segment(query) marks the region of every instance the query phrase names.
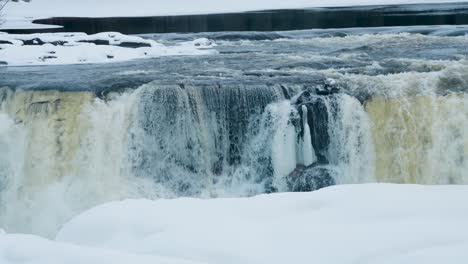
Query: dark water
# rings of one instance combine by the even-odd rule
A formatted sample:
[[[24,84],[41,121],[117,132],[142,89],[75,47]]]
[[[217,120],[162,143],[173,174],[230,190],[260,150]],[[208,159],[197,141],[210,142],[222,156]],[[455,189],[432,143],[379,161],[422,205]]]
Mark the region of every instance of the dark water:
[[[81,18],[59,17],[34,21],[41,24],[50,24],[63,26],[63,29],[51,29],[47,31],[58,31],[95,33],[109,31],[116,31],[127,34],[162,33],[171,33],[237,31],[276,31],[327,28],[374,27],[429,25],[455,25],[468,24],[468,3],[458,3],[456,4],[441,4],[419,5],[389,6],[353,7],[339,8],[321,8],[294,10],[283,10],[221,14],[174,16],[148,17],[87,18]],[[13,33],[26,33],[32,32],[36,30],[9,30]]]

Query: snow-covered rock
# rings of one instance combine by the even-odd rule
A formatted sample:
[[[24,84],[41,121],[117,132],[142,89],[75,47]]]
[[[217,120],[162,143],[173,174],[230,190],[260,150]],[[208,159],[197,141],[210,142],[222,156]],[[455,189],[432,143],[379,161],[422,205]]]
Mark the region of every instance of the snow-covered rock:
[[[60,33],[26,34],[23,35],[0,33],[0,65],[18,66],[29,65],[46,65],[69,64],[98,63],[104,63],[163,56],[180,55],[203,55],[217,53],[212,48],[215,44],[206,39],[200,39],[188,42],[182,42],[174,46],[165,46],[153,40],[149,40],[134,36],[129,36],[114,32],[107,32],[92,35],[88,35],[84,33]]]

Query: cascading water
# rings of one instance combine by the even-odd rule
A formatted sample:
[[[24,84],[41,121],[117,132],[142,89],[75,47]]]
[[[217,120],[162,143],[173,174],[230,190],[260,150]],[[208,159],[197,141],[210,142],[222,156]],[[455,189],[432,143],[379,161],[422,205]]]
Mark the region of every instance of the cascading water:
[[[0,89],[0,226],[8,231],[29,232],[52,236],[63,223],[83,210],[103,202],[128,198],[246,196],[275,191],[310,191],[333,184],[384,182],[436,184],[468,183],[468,110],[465,73],[447,69],[438,72],[408,73],[374,76],[330,74],[332,89],[324,91],[320,87],[306,86],[236,84],[220,85],[167,85],[148,83],[135,90],[109,93],[99,98],[92,92],[36,91]]]
[[[202,34],[216,43],[217,55],[181,57],[175,56],[115,64],[48,67],[0,68],[0,87],[0,94],[0,229],[51,236],[68,220],[92,206],[110,201],[131,198],[219,197],[244,196],[273,192],[314,190],[335,184],[379,182],[433,184],[468,184],[468,110],[467,106],[468,76],[466,28],[453,27],[435,28],[410,28],[408,33],[397,34],[400,29],[393,28],[381,34],[373,34],[384,29],[281,32],[272,34],[230,33]],[[201,36],[172,34],[149,36],[170,45]]]
[[[194,87],[190,86],[161,86],[150,84],[142,87],[139,105],[135,118],[135,123],[131,130],[130,157],[132,164],[132,173],[140,177],[149,177],[169,191],[173,192],[173,196],[188,195],[216,195],[218,182],[223,182],[221,188],[226,189],[227,179],[242,163],[242,159],[245,146],[254,131],[249,129],[249,124],[261,115],[264,109],[269,103],[283,99],[284,95],[281,87],[253,86],[249,87],[235,86],[221,88],[217,86]]]
[[[0,176],[3,184],[3,190],[1,194],[3,211],[0,215],[1,222],[6,228],[16,230],[17,227],[35,229],[34,225],[38,224],[43,229],[55,228],[66,219],[56,215],[48,221],[35,221],[50,213],[54,215],[53,208],[61,212],[60,201],[65,197],[64,193],[69,174],[73,169],[73,154],[80,148],[79,139],[83,133],[86,126],[78,121],[82,103],[90,98],[87,94],[73,93],[45,92],[1,91],[5,95],[1,113],[4,117],[2,121],[2,126],[6,126],[1,140],[6,146],[8,157],[2,157],[2,166],[8,168],[7,173]],[[69,210],[68,206],[62,210]]]
[[[455,62],[448,65],[446,69],[437,72],[405,73],[394,75],[366,76],[361,75],[349,76],[340,76],[354,94],[363,93],[371,95],[364,101],[366,116],[369,121],[368,132],[372,138],[371,143],[375,157],[373,179],[379,182],[431,184],[466,184],[468,180],[467,160],[468,124],[468,108],[467,97],[468,79],[466,61],[461,63]]]
[[[348,95],[342,94],[336,96],[329,101],[328,108],[329,123],[328,124],[328,132],[330,139],[330,143],[328,147],[328,159],[330,163],[336,165],[341,171],[335,179],[338,183],[362,183],[375,181],[374,174],[374,146],[371,141],[372,139],[370,128],[370,122],[365,110],[357,99]]]
[[[281,87],[196,87],[162,86],[148,84],[132,92],[107,95],[106,99],[100,99],[87,92],[29,91],[2,89],[0,144],[3,148],[0,157],[1,206],[0,224],[8,230],[51,235],[66,220],[89,207],[107,201],[131,197],[226,196],[251,195],[264,192],[271,187],[270,174],[261,172],[271,153],[264,154],[264,145],[249,143],[270,137],[264,130],[281,129],[275,120],[261,123],[264,108],[272,102],[284,100],[285,92]],[[291,127],[293,144],[295,139],[293,126]],[[252,152],[261,154],[255,157]]]
[[[464,184],[468,183],[467,157],[468,127],[467,128],[468,104],[466,94],[451,94],[444,96],[421,96],[398,98],[374,98],[366,104],[366,109],[372,122],[371,128],[376,152],[376,180],[384,182],[434,184]]]

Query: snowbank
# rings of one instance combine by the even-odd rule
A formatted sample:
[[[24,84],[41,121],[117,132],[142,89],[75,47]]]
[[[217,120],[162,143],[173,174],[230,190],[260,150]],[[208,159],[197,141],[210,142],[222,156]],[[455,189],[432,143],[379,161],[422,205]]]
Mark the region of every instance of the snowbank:
[[[98,263],[99,255],[109,263],[149,263],[160,256],[170,257],[165,263],[179,259],[198,261],[206,263],[322,263],[466,263],[468,257],[468,205],[465,201],[468,197],[468,186],[444,186],[382,185],[365,185],[337,186],[310,193],[287,193],[244,198],[201,200],[197,199],[182,199],[153,201],[145,200],[130,200],[98,206],[77,217],[65,226],[57,236],[56,242],[25,235],[3,235],[0,239],[0,263]]]
[[[102,205],[88,211],[69,222],[58,234],[55,242],[28,235],[0,234],[0,264],[30,263],[130,263],[189,263],[188,260],[200,263],[325,263],[329,264],[364,263],[406,263],[443,264],[467,263],[468,257],[468,186],[433,186],[371,184],[363,185],[336,186],[309,193],[285,193],[246,198],[216,199],[207,200],[182,198],[173,200],[129,200]]]
[[[15,234],[0,236],[0,263],[5,264],[16,264],[18,263],[25,264],[94,264],[112,263],[113,264],[131,264],[135,263],[142,264],[194,264],[201,263],[178,259],[174,259],[165,257],[146,255],[133,254],[111,250],[78,246],[69,244],[59,243],[41,238],[36,236]]]
[[[466,263],[468,256],[468,186],[444,186],[440,187],[399,185],[372,185],[338,186],[311,193],[287,193],[246,198],[205,200],[191,199],[163,200],[159,201],[131,200],[103,205],[84,213],[67,224],[57,236],[57,240],[69,243],[113,249],[133,253],[179,257],[213,263],[391,263]]]
[[[69,64],[98,63],[105,63],[123,61],[136,59],[175,55],[203,55],[217,53],[210,48],[215,44],[206,39],[199,39],[188,42],[182,42],[175,46],[166,46],[152,40],[148,40],[135,36],[129,36],[113,32],[108,32],[91,35],[87,35],[83,33],[52,33],[20,35],[12,34],[0,33],[0,65],[18,66],[27,65],[46,65]]]
[[[332,7],[370,5],[394,5],[401,4],[434,3],[464,2],[455,0],[330,0],[326,1],[312,0],[293,0],[289,1],[279,0],[244,0],[230,1],[208,0],[173,0],[169,1],[165,0],[136,0],[132,1],[118,0],[84,0],[80,1],[72,0],[33,0],[29,4],[21,1],[17,3],[13,2],[9,3],[5,10],[6,16],[6,23],[0,27],[6,29],[31,28],[44,27],[29,23],[34,19],[53,17],[118,17],[149,16],[180,15],[222,13],[238,12],[262,10],[285,9],[323,7]]]

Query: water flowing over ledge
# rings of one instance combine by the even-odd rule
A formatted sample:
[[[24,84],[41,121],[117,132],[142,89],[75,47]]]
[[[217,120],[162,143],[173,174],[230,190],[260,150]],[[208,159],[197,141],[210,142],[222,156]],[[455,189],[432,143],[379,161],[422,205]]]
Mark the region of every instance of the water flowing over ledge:
[[[0,159],[2,210],[0,221],[10,230],[50,233],[73,214],[100,202],[130,197],[165,197],[194,196],[198,197],[245,196],[274,191],[312,190],[332,184],[378,182],[437,184],[468,184],[467,171],[468,141],[467,134],[468,116],[467,97],[465,93],[437,94],[437,84],[415,93],[392,96],[376,94],[361,102],[356,98],[344,93],[330,93],[321,95],[312,90],[300,91],[296,87],[268,86],[196,87],[147,84],[134,91],[108,95],[105,99],[97,98],[90,92],[28,91],[1,89],[2,109],[0,116],[0,144],[3,150]],[[396,82],[407,82],[405,74],[386,77]],[[421,79],[415,85],[425,85],[425,79]],[[445,78],[444,74],[439,74],[439,80]],[[382,77],[373,77],[376,82]]]
[[[291,191],[310,191],[337,184],[378,182],[436,184],[467,184],[468,130],[467,89],[468,85],[467,38],[463,36],[427,36],[419,34],[353,34],[342,36],[337,31],[321,32],[314,31],[262,34],[218,33],[207,37],[217,44],[215,56],[170,57],[108,65],[88,65],[53,67],[32,67],[0,69],[0,106],[0,225],[9,232],[25,232],[53,236],[62,225],[77,214],[97,204],[126,198],[227,197],[250,196],[263,193]],[[167,35],[154,37],[169,46],[176,41],[189,41],[202,35]]]

